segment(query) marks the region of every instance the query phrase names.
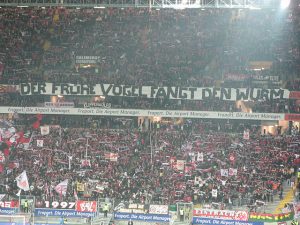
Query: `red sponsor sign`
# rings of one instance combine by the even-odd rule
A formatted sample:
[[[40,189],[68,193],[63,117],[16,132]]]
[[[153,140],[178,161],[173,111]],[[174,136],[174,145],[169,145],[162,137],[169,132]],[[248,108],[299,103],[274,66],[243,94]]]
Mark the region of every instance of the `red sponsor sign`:
[[[19,205],[19,201],[17,200],[14,200],[10,201],[0,201],[0,207],[3,208],[17,208]]]
[[[81,212],[96,212],[97,210],[97,202],[95,201],[85,201],[79,200],[77,201],[76,202],[76,211]]]
[[[292,121],[300,121],[300,114],[285,114],[285,120]]]
[[[300,99],[300,91],[291,91],[289,94],[289,98],[292,99]]]

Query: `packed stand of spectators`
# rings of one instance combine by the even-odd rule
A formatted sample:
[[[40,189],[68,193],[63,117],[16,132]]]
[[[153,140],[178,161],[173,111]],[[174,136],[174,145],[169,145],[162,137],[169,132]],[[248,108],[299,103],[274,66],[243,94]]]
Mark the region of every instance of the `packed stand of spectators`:
[[[291,99],[290,99],[286,101],[280,100],[267,101],[255,102],[255,104],[253,104],[252,112],[259,112],[278,113],[300,113],[300,105],[299,100]]]
[[[0,58],[2,75],[0,83],[16,83],[34,81],[95,83],[99,82],[127,84],[147,85],[151,84],[197,86],[212,85],[203,80],[204,76],[211,77],[219,79],[224,73],[238,73],[247,69],[250,61],[269,61],[274,62],[270,74],[279,75],[284,81],[289,77],[297,77],[299,72],[299,9],[296,7],[286,14],[282,13],[278,19],[278,11],[264,10],[225,10],[219,9],[201,10],[195,9],[183,10],[165,9],[161,10],[137,9],[128,8],[124,9],[113,8],[103,9],[28,8],[0,8],[1,22],[0,21],[1,36]],[[92,67],[84,68],[75,62],[76,56],[95,56],[99,58]]]
[[[204,204],[208,203],[221,204],[229,208],[234,205],[252,205],[259,201],[268,202],[273,200],[275,195],[282,195],[284,181],[290,182],[299,163],[299,148],[300,138],[299,133],[292,136],[261,136],[256,126],[242,126],[237,130],[231,129],[229,133],[226,124],[215,127],[216,123],[190,120],[181,125],[168,125],[143,121],[142,129],[134,129],[131,121],[120,118],[119,129],[108,129],[116,125],[107,120],[102,122],[101,128],[72,128],[57,126],[50,126],[49,133],[42,135],[39,128],[45,119],[39,114],[36,118],[31,118],[27,121],[28,125],[33,122],[35,130],[26,126],[18,126],[19,131],[12,131],[17,133],[12,144],[8,144],[7,139],[12,143],[12,138],[2,136],[1,148],[5,148],[4,143],[9,146],[9,151],[5,150],[6,160],[2,166],[1,193],[16,197],[18,190],[15,179],[22,171],[26,170],[31,188],[26,194],[35,195],[38,199],[51,200],[67,199],[72,200],[77,197],[93,199],[106,197],[119,199],[133,203],[146,203],[168,204],[184,201]],[[56,192],[54,188],[67,178],[69,182],[66,197]],[[236,132],[249,127],[250,140],[243,139],[243,135]],[[83,191],[78,190],[78,183],[86,185]],[[218,190],[217,198],[212,196],[212,189]],[[19,142],[22,135],[22,144]]]

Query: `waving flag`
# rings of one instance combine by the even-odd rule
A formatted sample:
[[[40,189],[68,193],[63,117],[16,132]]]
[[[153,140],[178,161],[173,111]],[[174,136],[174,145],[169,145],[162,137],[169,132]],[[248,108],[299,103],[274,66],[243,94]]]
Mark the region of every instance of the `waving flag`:
[[[197,154],[197,161],[203,162],[204,161],[204,157],[203,152],[200,153],[199,151]]]
[[[247,128],[247,130],[244,130],[243,137],[244,140],[249,140],[250,138],[250,132]]]
[[[40,126],[40,129],[41,135],[48,135],[50,132],[50,127],[48,126]]]
[[[64,196],[66,195],[68,183],[68,179],[65,180],[60,183],[54,188],[57,193]]]
[[[27,176],[26,171],[23,171],[20,175],[16,177],[17,185],[19,188],[25,191],[29,191],[30,187],[29,189],[29,184]]]

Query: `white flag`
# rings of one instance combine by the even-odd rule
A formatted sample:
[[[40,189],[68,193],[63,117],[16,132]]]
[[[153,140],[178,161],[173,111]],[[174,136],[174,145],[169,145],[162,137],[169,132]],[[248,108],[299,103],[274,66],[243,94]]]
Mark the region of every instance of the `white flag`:
[[[37,140],[37,147],[43,147],[43,142],[45,141],[41,140]]]
[[[212,197],[216,197],[215,198],[217,197],[218,190],[216,189],[212,189]]]
[[[57,193],[64,196],[66,195],[68,183],[68,179],[65,180],[60,183],[54,188]]]
[[[197,161],[199,161],[203,162],[204,161],[204,157],[202,151],[200,154],[198,151],[197,157]]]
[[[30,190],[29,185],[28,179],[27,176],[26,171],[23,171],[20,175],[16,177],[17,185],[19,188],[25,191],[26,191]]]
[[[243,137],[243,139],[248,140],[250,139],[250,133],[248,129],[246,130],[244,130]]]
[[[200,176],[196,176],[194,180],[194,185],[198,185],[202,184],[203,181]]]
[[[50,129],[49,126],[40,126],[41,135],[48,135],[50,133]]]
[[[229,176],[236,176],[237,174],[237,169],[231,168],[229,168]]]
[[[221,169],[221,176],[223,176],[228,177],[228,169]]]
[[[183,171],[184,169],[185,164],[185,160],[177,160],[177,165],[176,163],[177,170]]]
[[[0,194],[0,200],[1,202],[3,198],[4,198],[6,194]]]

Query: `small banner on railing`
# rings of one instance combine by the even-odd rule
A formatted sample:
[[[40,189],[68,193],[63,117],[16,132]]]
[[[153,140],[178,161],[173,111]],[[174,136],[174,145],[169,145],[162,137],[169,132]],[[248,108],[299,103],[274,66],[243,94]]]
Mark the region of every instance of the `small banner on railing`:
[[[76,202],[76,211],[81,212],[96,212],[97,210],[97,202],[95,201],[85,201],[79,200],[77,201]]]
[[[197,208],[193,210],[193,215],[194,217],[209,218],[216,219],[231,220],[244,221],[248,221],[248,218],[249,216],[247,211],[240,211],[226,210],[222,210],[204,209],[197,209]]]
[[[167,214],[169,213],[168,211],[168,207],[169,209],[168,205],[150,205],[149,208],[149,213],[152,214]]]
[[[272,222],[279,222],[291,220],[294,218],[294,213],[291,212],[287,213],[276,214],[260,213],[251,212],[249,216],[249,221],[255,221]]]

